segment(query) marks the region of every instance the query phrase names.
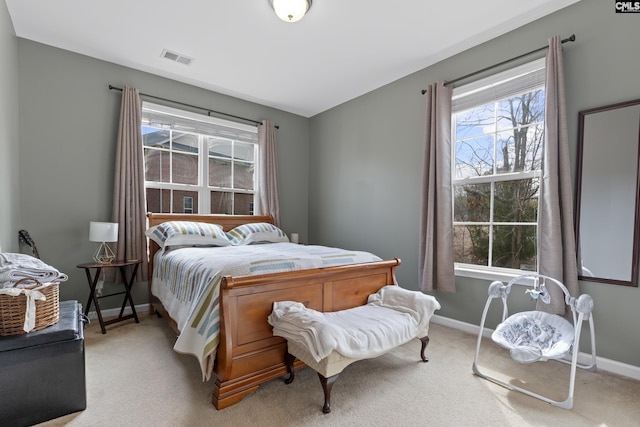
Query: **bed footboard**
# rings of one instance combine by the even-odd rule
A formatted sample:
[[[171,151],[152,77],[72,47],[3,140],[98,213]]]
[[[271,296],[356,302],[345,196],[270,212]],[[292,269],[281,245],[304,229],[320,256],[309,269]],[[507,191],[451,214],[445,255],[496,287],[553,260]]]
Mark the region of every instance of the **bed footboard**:
[[[369,295],[376,292],[383,286],[396,284],[395,269],[400,263],[399,259],[263,275],[224,278],[221,287],[221,328],[220,343],[217,351],[216,378],[213,393],[213,404],[219,410],[239,402],[246,395],[257,390],[260,384],[287,374],[285,362],[286,342],[282,337],[274,337],[267,319],[272,310],[273,302],[287,300],[298,301],[315,310],[327,312],[342,310],[366,304]],[[305,365],[298,360],[294,366],[297,370]]]

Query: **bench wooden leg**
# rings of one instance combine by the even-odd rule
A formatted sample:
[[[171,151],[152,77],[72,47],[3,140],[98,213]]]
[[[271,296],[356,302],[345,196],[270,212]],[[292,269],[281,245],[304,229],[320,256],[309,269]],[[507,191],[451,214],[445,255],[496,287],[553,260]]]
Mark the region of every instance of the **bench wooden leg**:
[[[429,361],[427,357],[425,355],[425,349],[429,342],[429,337],[427,336],[420,338],[420,339],[422,343],[421,348],[421,353],[420,355],[423,362],[427,362]]]
[[[294,364],[296,357],[292,355],[287,351],[285,353],[285,357],[284,361],[287,368],[288,374],[289,372],[289,377],[285,380],[285,384],[289,384],[293,382],[295,374],[294,365]]]
[[[331,413],[330,402],[330,396],[332,387],[334,383],[340,374],[336,374],[328,378],[325,377],[318,372],[318,376],[322,385],[325,399],[323,409],[323,413]]]

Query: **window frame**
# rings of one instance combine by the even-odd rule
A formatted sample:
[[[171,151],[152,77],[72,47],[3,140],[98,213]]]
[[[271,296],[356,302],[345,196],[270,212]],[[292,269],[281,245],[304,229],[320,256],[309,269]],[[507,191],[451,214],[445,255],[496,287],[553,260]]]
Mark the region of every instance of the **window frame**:
[[[146,159],[146,150],[150,149],[173,153],[183,153],[172,149],[167,150],[145,146],[143,137],[143,160],[145,171],[144,181],[145,197],[148,189],[169,190],[171,195],[170,206],[170,213],[185,213],[174,211],[174,203],[175,191],[187,191],[197,193],[197,202],[193,201],[192,211],[197,210],[197,214],[211,214],[211,192],[218,192],[231,194],[231,212],[224,212],[230,214],[236,214],[235,199],[235,194],[251,194],[253,200],[250,206],[257,205],[259,198],[259,183],[258,158],[259,154],[257,125],[251,125],[208,116],[159,104],[143,101],[141,128],[163,129],[196,136],[198,151],[196,155],[198,167],[197,184],[174,183],[172,170],[168,182],[147,180]],[[231,144],[231,155],[227,160],[233,164],[238,163],[248,165],[253,164],[253,189],[237,188],[233,179],[234,167],[231,167],[230,186],[218,185],[210,185],[209,162],[211,158],[221,158],[210,153],[209,146],[212,137]],[[237,143],[253,145],[253,160],[236,159],[233,154]],[[174,128],[175,123],[181,124],[188,123],[194,125],[193,130]],[[172,159],[170,169],[174,168]],[[255,214],[251,208],[249,214]],[[223,214],[218,211],[213,214]]]
[[[455,187],[466,184],[481,184],[511,181],[515,178],[522,179],[537,179],[542,180],[542,163],[540,169],[518,172],[510,172],[495,174],[495,167],[491,176],[468,177],[457,179],[455,175],[456,167],[456,114],[481,106],[498,102],[520,94],[527,93],[541,88],[546,91],[544,79],[545,69],[545,59],[541,58],[495,74],[477,81],[454,88],[452,99],[451,180],[452,202],[452,215],[455,215]],[[455,262],[454,269],[456,276],[490,280],[508,281],[520,275],[535,272],[528,270]],[[539,240],[537,219],[538,212],[536,216],[536,251]],[[492,205],[491,215],[487,224],[495,225]],[[453,225],[465,225],[468,221],[456,221],[453,216]],[[535,223],[512,223],[502,222],[498,225],[521,224],[532,225]],[[546,125],[544,118],[538,122],[542,127],[542,133]],[[533,75],[529,80],[518,78],[526,75]],[[488,264],[491,264],[492,252],[488,252],[489,257]],[[472,222],[480,226],[486,222]],[[536,271],[539,269],[536,255]],[[489,240],[493,240],[492,233]],[[496,92],[492,97],[491,92]],[[505,86],[500,88],[501,83]],[[495,85],[499,88],[494,90]]]

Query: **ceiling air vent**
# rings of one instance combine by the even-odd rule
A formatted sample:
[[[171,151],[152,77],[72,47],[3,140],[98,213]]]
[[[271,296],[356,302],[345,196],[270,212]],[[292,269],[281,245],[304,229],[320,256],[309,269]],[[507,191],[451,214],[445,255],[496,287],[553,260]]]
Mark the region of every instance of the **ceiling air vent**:
[[[164,49],[162,52],[161,56],[166,59],[186,65],[191,65],[195,59],[181,54]]]

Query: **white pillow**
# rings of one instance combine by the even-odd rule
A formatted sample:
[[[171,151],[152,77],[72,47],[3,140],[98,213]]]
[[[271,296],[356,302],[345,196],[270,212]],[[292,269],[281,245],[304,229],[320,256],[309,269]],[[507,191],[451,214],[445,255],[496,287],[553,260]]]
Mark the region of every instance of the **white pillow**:
[[[225,233],[220,225],[207,223],[186,221],[168,221],[152,227],[146,230],[145,234],[162,248],[166,249],[170,247],[187,246],[228,246],[232,245]]]
[[[248,224],[244,224],[233,229],[227,233],[229,240],[235,245],[245,245],[257,243],[266,243],[289,242],[289,239],[283,231],[274,225],[269,223],[252,223]]]

